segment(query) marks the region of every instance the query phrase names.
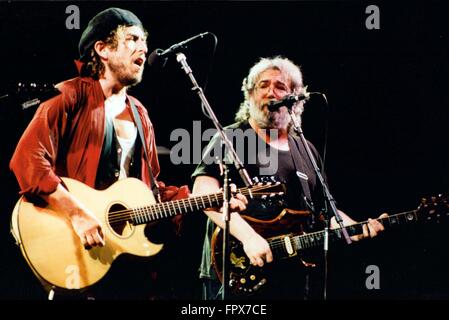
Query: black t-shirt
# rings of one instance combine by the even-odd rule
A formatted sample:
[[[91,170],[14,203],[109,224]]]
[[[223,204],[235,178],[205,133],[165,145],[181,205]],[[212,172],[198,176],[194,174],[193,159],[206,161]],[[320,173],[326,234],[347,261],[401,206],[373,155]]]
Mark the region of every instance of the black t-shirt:
[[[251,178],[261,180],[273,177],[275,181],[279,181],[285,183],[286,187],[286,195],[281,203],[275,201],[274,205],[279,205],[298,210],[306,210],[310,208],[304,200],[304,192],[297,173],[298,169],[295,166],[292,154],[292,148],[288,151],[277,150],[264,142],[256,133],[247,122],[234,124],[226,128],[226,133]],[[230,163],[229,156],[221,142],[221,139],[217,133],[209,143],[206,149],[201,162],[192,175],[193,180],[198,176],[204,175],[214,177],[222,184],[223,178],[220,174],[219,165],[213,162],[217,157],[226,163]],[[304,164],[304,173],[307,178],[307,184],[310,190],[311,200],[319,206],[322,198],[322,189],[317,185],[317,181],[312,165],[308,159],[305,159],[306,155],[301,152],[297,155]],[[248,209],[244,214],[259,218],[269,218],[276,214],[276,209],[272,208],[273,212],[254,212],[253,207],[261,205],[263,202],[256,200],[250,202]],[[239,187],[244,186],[242,179],[233,164],[228,164],[230,180]],[[309,141],[309,145],[321,171],[322,167],[321,157],[313,146]],[[301,142],[298,137],[294,137],[300,144]]]

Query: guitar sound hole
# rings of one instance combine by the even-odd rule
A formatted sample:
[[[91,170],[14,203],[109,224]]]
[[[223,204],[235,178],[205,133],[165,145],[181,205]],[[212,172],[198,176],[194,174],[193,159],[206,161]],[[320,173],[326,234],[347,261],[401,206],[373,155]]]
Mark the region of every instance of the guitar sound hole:
[[[115,204],[110,207],[108,214],[108,221],[111,228],[118,236],[125,237],[129,236],[133,230],[133,226],[129,222],[129,215],[127,208],[121,204]]]

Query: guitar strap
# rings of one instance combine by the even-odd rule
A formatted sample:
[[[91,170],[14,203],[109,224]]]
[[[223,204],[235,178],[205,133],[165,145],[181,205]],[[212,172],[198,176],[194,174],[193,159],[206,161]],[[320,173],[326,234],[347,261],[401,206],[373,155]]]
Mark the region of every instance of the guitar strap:
[[[313,212],[314,210],[313,203],[311,195],[310,187],[308,182],[309,178],[307,175],[308,170],[306,165],[307,157],[306,151],[300,140],[295,138],[290,134],[288,138],[289,140],[289,146],[293,160],[296,171],[296,174],[299,180],[303,190],[304,199],[306,203]]]
[[[142,127],[142,123],[136,107],[134,103],[130,97],[128,97],[128,100],[130,104],[133,115],[143,148],[144,153],[144,157],[146,161],[147,168],[149,173],[151,186],[151,189],[154,195],[158,202],[161,202],[161,199],[159,187],[154,178],[150,165],[150,161],[147,150],[145,141]]]

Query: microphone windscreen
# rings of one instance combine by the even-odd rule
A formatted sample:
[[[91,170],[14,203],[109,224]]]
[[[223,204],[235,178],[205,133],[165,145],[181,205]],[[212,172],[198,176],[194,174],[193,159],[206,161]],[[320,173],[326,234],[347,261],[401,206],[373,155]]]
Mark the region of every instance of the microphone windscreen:
[[[167,60],[167,58],[162,56],[161,55],[163,51],[162,49],[158,48],[159,49],[155,49],[149,56],[147,60],[148,65],[154,67],[161,66],[159,67],[164,67]]]

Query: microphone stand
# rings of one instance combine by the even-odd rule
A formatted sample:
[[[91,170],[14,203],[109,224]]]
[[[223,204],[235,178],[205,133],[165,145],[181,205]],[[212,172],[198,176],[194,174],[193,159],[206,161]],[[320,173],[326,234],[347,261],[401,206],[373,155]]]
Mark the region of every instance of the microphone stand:
[[[328,266],[328,254],[329,234],[330,220],[333,214],[341,229],[347,244],[351,244],[352,242],[340,216],[336,207],[335,202],[328,188],[307,142],[305,138],[298,119],[295,114],[293,108],[287,108],[293,122],[293,128],[300,138],[301,141],[311,162],[319,182],[322,187],[325,201],[325,205],[324,212],[325,216],[324,241],[323,247],[324,253],[324,289],[323,296],[325,301],[327,298],[327,288]]]
[[[222,301],[227,297],[230,277],[228,271],[228,267],[230,254],[229,241],[229,226],[231,217],[230,216],[229,206],[230,194],[230,186],[228,176],[229,171],[227,166],[223,160],[222,164],[222,169],[224,178],[223,187],[223,196],[224,200],[223,205],[223,212],[224,226],[222,244],[223,248],[222,269],[222,278],[223,284],[222,297]]]
[[[181,52],[176,53],[176,59],[182,66],[182,68],[189,78],[193,85],[192,90],[197,93],[209,117],[213,122],[217,130],[221,137],[222,141],[225,145],[231,162],[234,163],[235,167],[242,179],[246,187],[252,186],[252,181],[228,138],[225,133],[223,128],[216,117],[202,89],[198,84],[193,74],[191,69],[186,60],[186,56]],[[228,170],[226,166],[224,169],[224,207],[223,218],[224,222],[223,239],[223,268],[222,272],[223,278],[223,286],[222,299],[225,300],[229,287],[228,275],[229,257],[227,253],[229,250],[229,227],[230,219],[229,206],[230,196],[227,173]]]

